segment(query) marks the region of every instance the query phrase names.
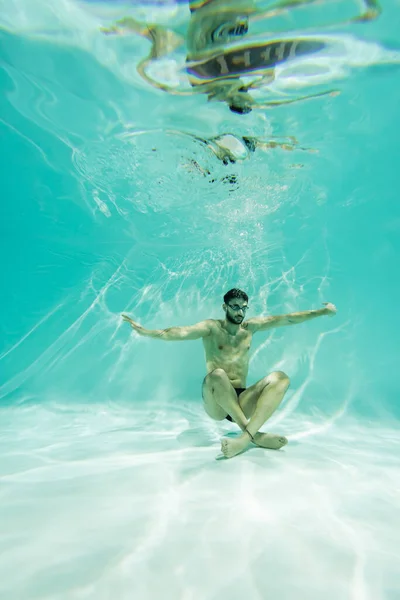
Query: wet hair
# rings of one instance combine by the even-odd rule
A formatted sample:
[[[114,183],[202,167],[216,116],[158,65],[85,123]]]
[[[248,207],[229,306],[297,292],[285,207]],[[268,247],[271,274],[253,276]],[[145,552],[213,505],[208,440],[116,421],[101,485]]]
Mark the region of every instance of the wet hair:
[[[244,87],[240,87],[235,99],[234,97],[229,104],[229,109],[233,112],[240,114],[247,114],[252,112],[252,108],[250,104],[252,99],[248,95],[248,90]],[[245,98],[240,95],[245,94]]]
[[[234,288],[230,290],[224,295],[224,303],[227,304],[233,298],[238,298],[242,299],[247,302],[248,302],[248,295],[244,292],[242,290],[235,288]]]
[[[251,112],[252,110],[252,108],[248,106],[239,106],[234,104],[230,104],[232,105],[229,105],[229,109],[233,112],[239,114],[247,114]]]

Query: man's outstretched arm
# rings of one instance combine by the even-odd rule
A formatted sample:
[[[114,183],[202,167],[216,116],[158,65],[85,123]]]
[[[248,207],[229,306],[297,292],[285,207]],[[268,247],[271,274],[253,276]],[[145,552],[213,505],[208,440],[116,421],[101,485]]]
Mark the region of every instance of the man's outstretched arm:
[[[132,320],[128,315],[122,314],[123,320],[129,323],[134,330],[140,335],[147,337],[155,338],[167,341],[173,341],[196,340],[208,336],[211,331],[212,320],[203,321],[191,326],[173,327],[161,330],[148,330]]]
[[[331,303],[324,303],[324,308],[316,310],[312,310],[276,316],[262,317],[256,317],[248,320],[246,323],[248,330],[254,333],[258,331],[262,331],[278,327],[302,323],[320,316],[331,316],[335,315],[337,311],[335,306]]]

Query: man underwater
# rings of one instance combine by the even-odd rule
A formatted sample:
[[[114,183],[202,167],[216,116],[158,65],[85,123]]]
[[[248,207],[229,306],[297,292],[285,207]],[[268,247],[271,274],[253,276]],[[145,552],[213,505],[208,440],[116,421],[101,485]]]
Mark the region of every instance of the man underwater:
[[[241,428],[242,434],[236,438],[223,438],[221,442],[221,451],[226,458],[230,458],[248,449],[251,443],[264,448],[278,449],[288,443],[285,437],[258,431],[279,406],[290,384],[289,378],[283,371],[274,371],[246,389],[246,383],[249,365],[249,351],[254,333],[288,325],[298,324],[320,316],[332,316],[336,314],[336,307],[330,303],[323,303],[325,308],[276,316],[258,317],[244,320],[248,307],[248,295],[241,290],[235,288],[228,291],[224,296],[223,309],[225,313],[225,319],[208,319],[191,326],[173,327],[161,330],[148,330],[132,320],[128,315],[123,314],[122,318],[140,335],[168,341],[180,341],[202,339],[205,351],[207,374],[203,382],[202,394],[205,411],[212,419],[233,421]]]

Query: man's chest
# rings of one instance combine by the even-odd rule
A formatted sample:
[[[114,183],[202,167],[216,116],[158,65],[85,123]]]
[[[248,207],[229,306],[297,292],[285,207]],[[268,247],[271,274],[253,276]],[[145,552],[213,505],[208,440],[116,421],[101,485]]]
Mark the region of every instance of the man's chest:
[[[248,332],[241,332],[235,335],[230,335],[225,332],[218,332],[214,337],[213,341],[213,345],[215,349],[220,353],[229,355],[230,354],[244,354],[249,351],[251,343],[251,334]]]

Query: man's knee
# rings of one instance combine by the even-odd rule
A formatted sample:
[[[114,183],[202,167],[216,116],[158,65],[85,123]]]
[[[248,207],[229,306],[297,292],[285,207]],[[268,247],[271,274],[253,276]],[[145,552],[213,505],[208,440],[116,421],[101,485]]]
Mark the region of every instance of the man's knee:
[[[282,371],[275,371],[268,376],[269,382],[270,383],[276,386],[287,389],[288,388],[290,384],[290,380],[287,374]]]
[[[221,368],[217,368],[212,371],[206,376],[206,381],[218,382],[224,380],[228,377],[227,376],[226,372],[222,369]]]
[[[228,376],[224,370],[220,368],[216,368],[205,377],[203,385],[203,390],[207,389],[213,393],[216,389],[220,390],[222,386],[224,388],[227,381],[229,382]]]

